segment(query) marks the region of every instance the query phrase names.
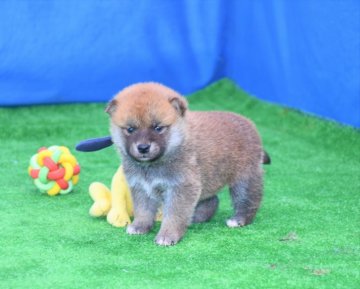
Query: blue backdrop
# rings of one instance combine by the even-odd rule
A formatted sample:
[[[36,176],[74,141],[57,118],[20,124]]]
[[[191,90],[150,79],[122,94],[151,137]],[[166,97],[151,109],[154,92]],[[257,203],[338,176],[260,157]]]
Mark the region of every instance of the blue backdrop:
[[[118,90],[129,84],[140,81],[155,80],[170,86],[185,94],[195,91],[222,77],[230,77],[246,90],[257,97],[334,119],[338,121],[360,127],[360,1],[310,0],[289,1],[275,0],[224,1],[220,0],[156,1],[50,1],[4,1],[0,2],[0,105],[7,106],[43,103],[108,101]]]

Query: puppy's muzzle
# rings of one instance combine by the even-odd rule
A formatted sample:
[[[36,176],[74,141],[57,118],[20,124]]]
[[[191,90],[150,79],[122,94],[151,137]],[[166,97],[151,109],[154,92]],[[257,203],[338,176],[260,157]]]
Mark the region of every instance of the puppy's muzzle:
[[[144,154],[149,153],[151,145],[149,144],[139,144],[137,147],[138,152],[142,154]]]

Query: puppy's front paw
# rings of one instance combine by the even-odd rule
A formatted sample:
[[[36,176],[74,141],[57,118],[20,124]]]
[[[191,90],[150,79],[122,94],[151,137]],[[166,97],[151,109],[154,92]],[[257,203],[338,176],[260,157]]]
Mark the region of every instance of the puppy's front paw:
[[[231,218],[226,221],[227,226],[231,228],[242,227],[246,225],[246,223],[244,219],[242,218]]]
[[[163,234],[159,233],[156,237],[155,242],[157,245],[164,246],[170,246],[174,245],[179,242],[180,238],[174,235],[168,234]]]
[[[134,235],[136,235],[145,234],[149,232],[151,228],[150,226],[141,226],[134,224],[132,224],[127,226],[127,234]]]

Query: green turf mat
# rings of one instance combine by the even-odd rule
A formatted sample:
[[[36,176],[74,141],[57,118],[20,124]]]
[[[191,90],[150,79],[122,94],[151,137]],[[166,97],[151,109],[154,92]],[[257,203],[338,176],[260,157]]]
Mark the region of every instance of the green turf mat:
[[[51,197],[38,193],[27,174],[28,161],[39,147],[57,144],[73,148],[79,140],[108,134],[108,119],[104,111],[105,104],[77,104],[0,109],[0,138],[1,142],[0,173],[1,179],[0,222],[0,288],[207,288],[360,288],[360,134],[357,130],[303,114],[293,110],[266,103],[249,96],[226,78],[188,97],[192,110],[229,110],[248,116],[256,123],[262,136],[265,147],[272,157],[272,165],[265,167],[265,194],[261,209],[252,225],[239,229],[228,229],[224,222],[232,213],[227,189],[220,194],[221,201],[219,210],[211,223],[191,225],[183,240],[177,246],[165,248],[152,243],[159,225],[147,236],[127,236],[124,229],[111,227],[104,219],[90,218],[88,211],[92,202],[87,191],[89,184],[95,180],[110,184],[111,178],[120,163],[113,147],[94,153],[74,153],[82,167],[79,183],[74,192],[63,196]]]

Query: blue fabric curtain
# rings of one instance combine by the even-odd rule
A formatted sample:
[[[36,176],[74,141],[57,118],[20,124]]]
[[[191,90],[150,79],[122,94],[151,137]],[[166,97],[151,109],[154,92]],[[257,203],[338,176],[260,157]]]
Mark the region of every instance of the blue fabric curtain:
[[[360,2],[353,0],[287,1],[277,0],[237,1],[207,0],[169,1],[163,0],[75,1],[12,1],[2,0],[0,4],[0,106],[7,106],[46,103],[107,101],[119,90],[125,86],[138,81],[158,81],[170,86],[185,94],[195,91],[222,77],[230,77],[240,86],[252,94],[260,98],[300,109],[360,127]]]

